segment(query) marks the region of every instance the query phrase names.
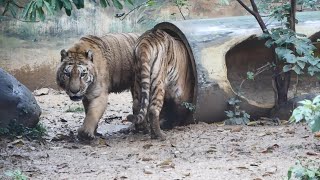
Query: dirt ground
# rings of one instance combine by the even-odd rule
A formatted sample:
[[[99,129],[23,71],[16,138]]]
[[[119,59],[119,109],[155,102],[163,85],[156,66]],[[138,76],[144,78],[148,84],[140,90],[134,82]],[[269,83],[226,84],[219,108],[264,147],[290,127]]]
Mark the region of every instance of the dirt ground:
[[[229,126],[218,124],[208,124],[202,123],[179,127],[165,132],[167,136],[167,141],[150,140],[149,135],[137,134],[129,134],[119,133],[120,129],[128,127],[129,123],[122,120],[131,112],[131,101],[130,92],[109,95],[109,105],[99,125],[98,131],[102,136],[90,144],[81,143],[74,137],[85,116],[83,111],[77,112],[66,112],[81,107],[81,103],[72,102],[64,93],[50,90],[48,95],[36,96],[43,112],[40,120],[47,128],[48,134],[43,141],[30,141],[26,139],[9,140],[5,139],[0,139],[0,179],[5,179],[4,172],[11,171],[18,169],[32,179],[132,179],[213,179],[270,180],[286,179],[287,172],[290,166],[294,165],[297,160],[307,161],[312,160],[320,166],[320,139],[315,138],[306,125],[289,125]]]

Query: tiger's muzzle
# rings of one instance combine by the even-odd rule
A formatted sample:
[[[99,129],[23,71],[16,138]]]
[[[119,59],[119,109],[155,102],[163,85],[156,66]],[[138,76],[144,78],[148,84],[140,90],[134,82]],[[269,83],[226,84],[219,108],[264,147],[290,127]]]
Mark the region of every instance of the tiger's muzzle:
[[[83,96],[77,95],[73,96],[69,96],[72,101],[81,101],[83,98]]]

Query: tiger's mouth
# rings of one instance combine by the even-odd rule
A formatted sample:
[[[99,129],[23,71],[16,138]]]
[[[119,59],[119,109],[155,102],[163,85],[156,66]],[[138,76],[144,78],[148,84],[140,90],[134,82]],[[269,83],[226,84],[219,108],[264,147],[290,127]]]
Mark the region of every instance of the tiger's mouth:
[[[69,96],[72,101],[81,101],[83,98],[83,96]]]

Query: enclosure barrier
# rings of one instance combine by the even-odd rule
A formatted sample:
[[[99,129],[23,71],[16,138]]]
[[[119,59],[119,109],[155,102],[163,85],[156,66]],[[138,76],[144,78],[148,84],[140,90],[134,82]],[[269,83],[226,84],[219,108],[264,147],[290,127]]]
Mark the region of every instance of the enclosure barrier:
[[[262,67],[272,61],[272,54],[270,50],[264,46],[265,41],[258,38],[262,32],[254,18],[250,16],[243,16],[239,17],[234,17],[213,19],[189,20],[174,22],[164,22],[156,25],[155,28],[164,30],[171,35],[182,40],[186,46],[191,60],[196,81],[196,86],[194,90],[194,105],[197,107],[193,116],[193,120],[207,122],[215,122],[224,120],[226,118],[225,111],[228,107],[228,100],[238,94],[242,102],[240,107],[254,118],[268,115],[275,102],[272,86],[272,74],[271,70],[265,71],[256,77],[254,81],[246,80],[248,71],[253,71],[260,67]],[[305,34],[315,42],[320,36],[320,12],[309,12],[305,13],[298,13],[297,18],[299,22],[296,28],[298,32]],[[305,81],[298,87],[302,90],[305,89],[312,78],[307,77],[310,81]],[[239,94],[239,89],[241,82],[244,82],[241,89],[243,93]],[[293,94],[293,89],[290,88],[289,96]],[[318,87],[314,87],[315,91],[320,92]],[[272,26],[278,25],[273,22]]]

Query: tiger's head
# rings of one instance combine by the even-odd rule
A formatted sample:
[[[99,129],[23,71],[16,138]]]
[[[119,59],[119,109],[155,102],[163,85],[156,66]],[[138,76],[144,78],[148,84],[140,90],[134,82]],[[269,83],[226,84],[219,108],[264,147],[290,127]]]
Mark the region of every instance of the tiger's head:
[[[61,62],[59,66],[57,71],[57,75],[56,79],[59,86],[64,89],[69,96],[72,101],[78,101],[82,100],[88,88],[94,81],[96,74],[94,69],[93,58],[93,54],[91,50],[81,50],[77,48],[74,50],[70,49],[67,51],[63,49],[60,53],[61,55]]]

